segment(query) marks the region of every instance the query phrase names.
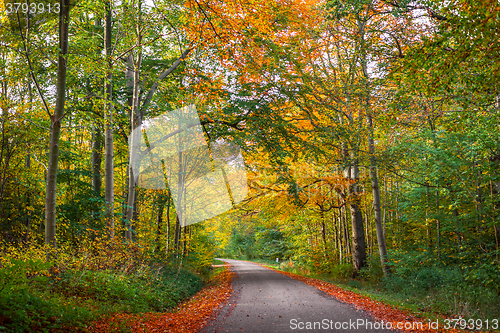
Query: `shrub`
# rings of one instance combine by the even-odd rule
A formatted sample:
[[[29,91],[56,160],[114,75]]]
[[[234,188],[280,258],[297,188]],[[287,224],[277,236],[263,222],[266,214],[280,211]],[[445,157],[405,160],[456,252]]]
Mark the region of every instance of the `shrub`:
[[[202,279],[189,271],[177,261],[162,257],[154,257],[147,253],[145,249],[133,244],[122,242],[118,239],[113,241],[98,237],[82,242],[80,249],[71,250],[61,243],[57,259],[49,264],[45,260],[45,247],[31,245],[21,250],[14,247],[5,247],[0,258],[0,331],[17,332],[48,331],[84,331],[88,322],[114,312],[143,312],[168,311],[180,302],[200,290],[203,284]],[[192,265],[203,264],[206,260],[197,255]]]
[[[367,262],[366,266],[361,269],[359,273],[360,277],[368,281],[373,284],[379,283],[383,277],[383,273],[379,255],[372,255],[367,258]]]
[[[350,263],[343,263],[332,267],[332,277],[339,279],[347,280],[347,279],[352,277],[354,271],[353,269],[353,265]]]

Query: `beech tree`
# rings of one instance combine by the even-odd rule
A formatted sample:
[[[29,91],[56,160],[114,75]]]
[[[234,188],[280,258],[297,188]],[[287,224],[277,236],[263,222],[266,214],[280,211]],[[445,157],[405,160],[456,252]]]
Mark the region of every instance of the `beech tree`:
[[[59,31],[58,35],[59,39],[59,47],[57,67],[56,102],[54,113],[50,115],[50,131],[49,154],[47,172],[47,181],[45,205],[45,242],[51,246],[54,250],[57,249],[56,232],[56,199],[57,179],[59,155],[59,143],[61,127],[61,121],[65,114],[66,87],[67,60],[69,37],[69,24],[70,0],[60,0],[59,25]]]
[[[105,1],[104,46],[106,62],[106,74],[104,86],[105,104],[105,135],[105,212],[106,224],[109,229],[109,237],[114,238],[114,165],[113,110],[114,109],[112,100],[113,92],[113,68],[112,57],[113,53],[112,36],[112,7],[113,1]]]

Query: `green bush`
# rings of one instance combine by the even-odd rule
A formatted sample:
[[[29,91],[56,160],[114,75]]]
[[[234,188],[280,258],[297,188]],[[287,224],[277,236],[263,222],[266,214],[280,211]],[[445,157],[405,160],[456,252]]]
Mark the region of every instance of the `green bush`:
[[[29,287],[29,283],[42,282],[48,281],[46,275],[49,268],[54,265],[51,263],[46,263],[37,259],[28,259],[22,260],[9,257],[4,260],[0,269],[0,297],[16,292],[25,290]]]
[[[372,255],[367,258],[367,262],[366,266],[361,269],[359,273],[360,277],[368,281],[373,284],[378,284],[383,277],[383,273],[379,255]]]
[[[84,330],[87,323],[109,313],[126,311],[134,313],[168,311],[180,302],[200,290],[203,283],[199,277],[185,270],[172,267],[165,262],[163,266],[157,265],[144,265],[133,271],[128,272],[107,270],[96,271],[88,270],[66,270],[57,275],[47,277],[39,272],[52,266],[39,261],[29,261],[11,260],[9,266],[5,262],[0,271],[0,331],[11,332],[58,331],[62,332]]]
[[[497,318],[500,314],[498,306],[500,302],[500,296],[494,286],[497,280],[499,272],[495,269],[496,261],[485,262],[481,265],[466,269],[456,264],[445,265],[432,258],[428,258],[425,253],[392,253],[389,262],[392,272],[391,276],[382,278],[382,284],[385,290],[395,294],[416,304],[421,308],[450,315],[457,315],[467,318]]]
[[[331,273],[333,278],[345,280],[352,277],[354,272],[352,263],[343,263],[332,267],[332,271]]]
[[[99,301],[120,304],[123,310],[131,312],[165,311],[173,307],[182,300],[200,290],[202,286],[202,280],[194,274],[181,270],[152,269],[148,267],[144,268],[134,274],[127,275],[111,271],[99,271],[67,272],[62,277],[63,282],[58,287],[61,292],[91,298]]]
[[[48,292],[42,292],[38,294],[25,290],[21,290],[7,295],[3,295],[0,299],[0,331],[4,332],[19,332],[72,331],[76,331],[85,327],[85,323],[96,316],[91,309],[82,307],[78,300],[69,300],[64,296],[58,295],[54,295]]]

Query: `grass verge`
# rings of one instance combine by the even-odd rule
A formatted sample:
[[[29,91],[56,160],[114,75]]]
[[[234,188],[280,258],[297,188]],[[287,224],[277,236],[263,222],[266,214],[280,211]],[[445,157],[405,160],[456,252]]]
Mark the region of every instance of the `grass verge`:
[[[83,247],[76,253],[70,249],[64,251],[60,250],[58,256],[52,261],[46,261],[46,249],[35,245],[23,248],[5,247],[0,252],[0,332],[95,332],[94,323],[117,314],[161,313],[174,311],[178,305],[201,290],[203,286],[210,285],[212,276],[220,273],[222,268],[211,268],[212,258],[192,255],[179,259],[149,252],[135,244],[106,239],[89,242],[88,247]],[[110,322],[107,332],[129,332],[131,329],[119,322]]]
[[[118,313],[97,322],[92,325],[92,332],[109,332],[117,328],[129,332],[151,332],[158,331],[176,333],[180,333],[197,332],[203,327],[208,324],[222,306],[230,297],[232,290],[231,283],[233,275],[227,267],[220,267],[220,270],[213,274],[208,283],[202,290],[175,308],[168,312],[159,313],[155,312],[138,314]]]
[[[174,269],[170,267],[153,267],[145,265],[133,272],[128,272],[108,270],[96,271],[87,270],[79,271],[68,270],[38,281],[31,281],[22,288],[6,293],[2,293],[0,297],[0,331],[7,332],[39,332],[88,331],[90,321],[118,312],[136,313],[169,311],[174,308],[182,301],[199,291],[203,285],[201,278],[191,272],[181,269]]]

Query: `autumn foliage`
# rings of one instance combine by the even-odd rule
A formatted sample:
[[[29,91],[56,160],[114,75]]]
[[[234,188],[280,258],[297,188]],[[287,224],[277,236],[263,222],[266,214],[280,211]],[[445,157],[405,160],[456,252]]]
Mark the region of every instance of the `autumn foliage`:
[[[213,256],[288,261],[305,272],[327,274],[335,278],[361,280],[389,294],[404,296],[432,311],[472,318],[498,317],[500,298],[500,88],[500,7],[497,0],[198,0],[70,1],[69,19],[48,13],[47,0],[33,12],[24,1],[14,16],[11,0],[0,2],[0,308],[0,321],[14,330],[62,329],[102,318],[94,326],[101,331],[117,326],[160,328],[163,324],[191,329],[197,314],[204,318],[227,297],[229,273],[220,274],[224,288],[208,287],[198,298],[215,297],[206,307],[196,299],[182,306],[187,322],[165,311],[197,291],[210,274]],[[195,103],[207,143],[230,142],[241,147],[247,173],[248,197],[232,210],[204,222],[182,227],[170,188],[145,189],[134,182],[130,138],[135,125],[147,127],[152,118]],[[339,296],[366,305],[367,311],[375,311],[375,303],[324,285]],[[382,306],[380,316],[399,320],[402,315]],[[174,272],[186,277],[182,285],[171,289]]]

